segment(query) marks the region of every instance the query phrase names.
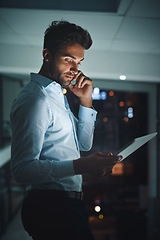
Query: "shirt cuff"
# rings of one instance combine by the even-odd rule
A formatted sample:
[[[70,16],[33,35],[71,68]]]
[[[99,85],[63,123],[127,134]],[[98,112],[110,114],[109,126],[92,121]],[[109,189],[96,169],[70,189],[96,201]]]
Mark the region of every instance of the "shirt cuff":
[[[56,170],[58,179],[62,179],[67,177],[74,176],[75,174],[73,166],[73,160],[67,160],[65,161],[57,161],[56,164]]]
[[[79,113],[79,119],[80,119],[87,122],[91,122],[96,121],[96,119],[97,111],[91,108],[85,107],[81,105],[80,104]]]

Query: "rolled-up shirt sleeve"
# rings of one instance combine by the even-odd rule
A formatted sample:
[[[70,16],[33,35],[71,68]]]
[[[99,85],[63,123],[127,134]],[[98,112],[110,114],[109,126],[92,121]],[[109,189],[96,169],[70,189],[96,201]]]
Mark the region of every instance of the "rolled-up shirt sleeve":
[[[25,184],[34,184],[38,183],[51,182],[56,179],[67,177],[75,175],[73,168],[73,160],[59,162],[55,161],[53,155],[53,160],[46,160],[40,159],[40,154],[43,147],[44,139],[46,131],[48,127],[54,119],[48,106],[47,100],[43,97],[37,97],[36,95],[27,97],[26,99],[22,98],[22,103],[17,104],[13,103],[11,114],[12,137],[11,154],[11,167],[13,176],[18,183]]]
[[[81,151],[87,151],[91,149],[93,140],[93,136],[95,123],[96,119],[97,111],[91,108],[83,107],[85,106],[80,105],[79,111],[79,115],[77,116],[79,117],[78,124],[78,138],[79,146]]]

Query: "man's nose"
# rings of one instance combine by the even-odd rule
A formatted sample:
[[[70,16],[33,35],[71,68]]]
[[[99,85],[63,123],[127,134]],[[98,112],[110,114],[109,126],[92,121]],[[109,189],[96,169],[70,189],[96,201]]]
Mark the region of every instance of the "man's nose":
[[[77,63],[73,63],[70,69],[70,71],[74,73],[75,74],[79,73],[78,72],[78,64]]]

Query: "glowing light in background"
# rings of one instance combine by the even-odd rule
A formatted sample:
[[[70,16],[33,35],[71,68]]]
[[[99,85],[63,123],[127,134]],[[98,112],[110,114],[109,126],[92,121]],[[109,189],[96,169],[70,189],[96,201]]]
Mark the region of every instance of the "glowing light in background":
[[[134,108],[130,107],[128,109],[128,118],[133,118],[134,114],[133,113],[133,109]]]
[[[94,210],[95,208],[95,212],[100,212],[101,211],[101,207],[99,206],[95,206]]]
[[[100,100],[100,89],[97,87],[96,86],[93,90],[92,97],[93,100]]]
[[[115,165],[112,169],[112,175],[123,175],[124,173],[124,164],[123,163],[119,163]]]
[[[102,215],[101,213],[99,216],[99,220],[100,218],[102,220],[104,217],[103,213]]]
[[[100,90],[98,87],[95,87],[93,91],[95,94],[99,94]]]
[[[126,80],[126,75],[120,75],[119,79],[120,77],[120,80]]]
[[[123,107],[124,106],[124,102],[122,101],[120,101],[119,104],[120,107]]]
[[[103,120],[104,123],[106,123],[110,120],[106,117],[104,117]]]
[[[109,96],[112,96],[110,97],[114,96],[114,91],[110,91],[109,94]]]
[[[101,94],[101,98],[102,100],[106,100],[107,96],[107,93],[104,91],[99,94]]]
[[[67,89],[64,88],[63,90],[63,94],[66,94],[67,93]]]
[[[128,122],[129,121],[128,117],[125,117],[123,118],[125,122]]]
[[[100,89],[97,87],[96,86],[93,90],[92,97],[93,100],[106,100],[107,98],[107,93],[104,91],[100,92]]]

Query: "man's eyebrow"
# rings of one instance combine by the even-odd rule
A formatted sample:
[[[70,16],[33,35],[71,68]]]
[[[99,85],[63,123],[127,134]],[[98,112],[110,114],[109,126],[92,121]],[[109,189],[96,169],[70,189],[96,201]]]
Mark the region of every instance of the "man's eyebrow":
[[[73,56],[69,54],[65,54],[64,57],[69,57],[75,60],[76,60],[76,57]],[[85,59],[83,58],[79,61],[83,61]]]

